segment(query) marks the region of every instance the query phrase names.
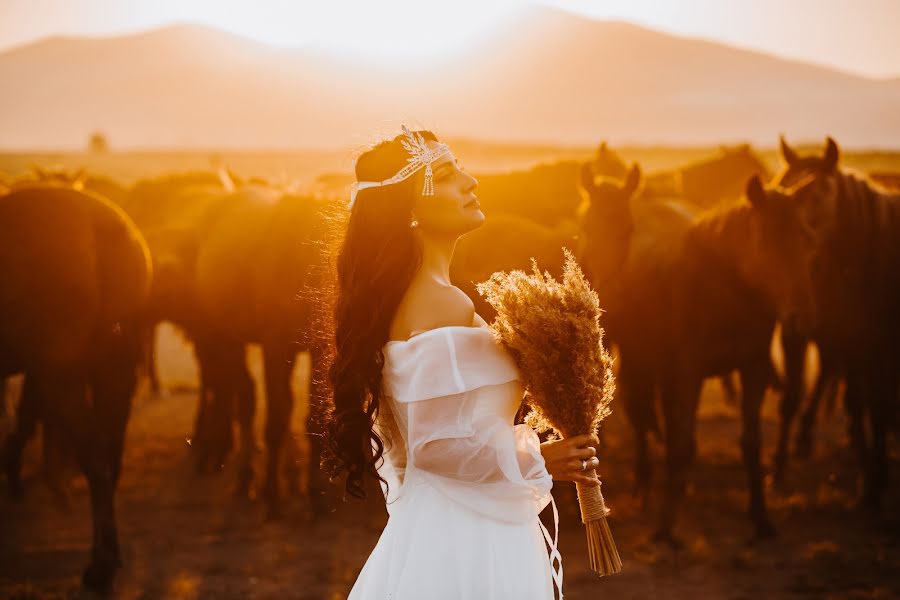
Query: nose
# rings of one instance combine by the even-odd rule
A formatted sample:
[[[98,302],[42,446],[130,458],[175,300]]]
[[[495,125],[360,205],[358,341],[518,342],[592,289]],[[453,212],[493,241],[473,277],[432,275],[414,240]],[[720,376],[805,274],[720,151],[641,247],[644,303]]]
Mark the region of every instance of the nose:
[[[465,190],[467,193],[473,191],[478,185],[478,180],[473,176],[467,173],[466,174],[469,180]]]

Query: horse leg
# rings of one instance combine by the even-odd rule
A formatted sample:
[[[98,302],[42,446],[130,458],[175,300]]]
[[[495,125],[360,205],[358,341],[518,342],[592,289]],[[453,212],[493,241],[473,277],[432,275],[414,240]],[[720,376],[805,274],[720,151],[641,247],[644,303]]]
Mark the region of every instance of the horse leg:
[[[777,446],[776,446],[774,481],[776,488],[784,489],[788,459],[788,449],[792,426],[797,410],[802,401],[804,385],[803,379],[807,340],[803,337],[782,333],[782,342],[784,354],[785,378],[785,383],[780,405],[780,417]]]
[[[865,425],[865,386],[859,369],[848,369],[846,382],[845,403],[849,421],[848,426],[851,442],[857,454],[858,461],[864,474],[869,464],[869,451]]]
[[[866,399],[866,412],[868,416],[871,434],[871,444],[868,464],[866,469],[863,499],[864,505],[870,508],[876,513],[880,512],[889,476],[889,466],[887,458],[887,434],[892,415],[891,410],[897,394],[897,375],[882,358],[881,364],[872,364],[869,368],[872,384]]]
[[[121,565],[114,507],[114,497],[116,473],[113,451],[115,432],[108,431],[103,408],[97,409],[98,398],[102,402],[103,391],[98,395],[89,385],[89,373],[78,367],[55,367],[41,373],[28,373],[28,379],[34,377],[37,393],[47,401],[43,417],[53,430],[63,434],[62,444],[73,450],[77,462],[87,481],[90,497],[93,535],[90,561],[82,576],[82,582],[85,587],[104,594],[109,591],[115,572]]]
[[[813,441],[813,433],[817,416],[823,395],[828,391],[831,386],[832,381],[824,372],[820,372],[809,399],[802,412],[794,444],[794,456],[799,459],[806,460],[812,455]]]
[[[90,491],[94,534],[94,542],[91,562],[85,571],[82,580],[85,586],[94,589],[107,590],[111,584],[115,572],[121,565],[114,504],[116,488],[120,477],[126,431],[137,383],[141,349],[141,337],[137,328],[125,326],[110,342],[105,351],[101,351],[88,374],[86,389],[82,388],[90,397],[89,407],[86,411],[83,405],[74,407],[71,414],[60,420],[60,424],[82,422],[73,428],[76,432],[76,454],[87,479]]]
[[[155,396],[159,396],[161,389],[157,358],[157,329],[154,325],[153,327],[148,327],[145,333],[146,339],[145,354],[143,358],[144,366],[149,381],[151,393]]]
[[[218,470],[222,468],[227,457],[233,446],[233,434],[232,421],[235,390],[233,386],[231,369],[233,365],[229,357],[234,355],[236,344],[230,341],[219,339],[204,338],[202,342],[197,342],[195,346],[202,373],[201,392],[201,407],[198,411],[198,417],[195,430],[197,454],[197,471]],[[242,352],[243,345],[236,345]]]
[[[235,358],[233,374],[235,378],[235,386],[237,405],[237,414],[240,430],[239,470],[236,494],[244,496],[248,494],[253,477],[253,458],[256,448],[256,444],[253,425],[256,412],[257,401],[255,391],[255,385],[246,363],[246,357],[243,345]]]
[[[777,533],[768,516],[765,500],[761,462],[761,408],[763,396],[767,385],[769,367],[767,359],[756,365],[742,367],[741,374],[744,392],[742,400],[742,423],[741,446],[748,480],[749,500],[749,514],[754,524],[757,538],[771,538]]]
[[[65,436],[59,431],[55,431],[53,421],[45,421],[42,427],[43,449],[41,473],[44,480],[53,497],[56,504],[61,510],[66,511],[70,508],[69,496],[65,479],[68,453],[63,441]]]
[[[627,416],[634,432],[635,438],[634,486],[633,492],[635,496],[640,498],[644,511],[649,507],[649,497],[652,478],[652,465],[649,455],[648,435],[651,428],[650,419],[655,421],[654,388],[652,380],[646,373],[640,373],[638,369],[632,367],[633,363],[623,359],[619,373],[618,379]]]
[[[836,394],[838,374],[834,359],[829,351],[823,348],[820,343],[819,347],[820,365],[819,374],[809,399],[802,413],[795,441],[794,454],[797,458],[807,459],[812,455],[813,439],[813,431],[821,403],[826,394]]]
[[[696,421],[702,377],[693,375],[679,374],[676,379],[663,382],[661,390],[662,404],[665,422],[666,442],[666,477],[664,485],[664,495],[659,526],[653,537],[657,541],[663,541],[678,549],[684,544],[673,535],[674,525],[683,500],[689,472],[696,456]]]
[[[725,401],[729,406],[737,406],[739,402],[739,396],[740,392],[738,388],[735,384],[733,373],[729,373],[720,377],[720,380],[723,390]]]
[[[41,401],[33,377],[26,375],[24,381],[21,399],[17,410],[15,427],[5,439],[1,455],[3,459],[7,479],[9,496],[14,499],[21,499],[23,495],[23,488],[21,480],[22,456],[28,440],[35,432],[37,424],[41,417]]]
[[[268,343],[263,346],[265,381],[267,400],[267,409],[265,435],[267,450],[267,465],[264,495],[267,506],[267,517],[276,518],[281,515],[281,504],[279,488],[280,460],[285,438],[290,429],[294,400],[290,384],[296,357],[296,353],[290,350],[290,345]]]
[[[193,345],[194,353],[198,368],[199,385],[197,410],[195,416],[193,430],[190,441],[190,447],[194,456],[196,469],[198,473],[205,470],[211,435],[209,420],[211,412],[211,406],[214,400],[211,390],[207,384],[210,379],[210,371],[211,359],[207,352],[207,347],[205,342],[195,339]]]

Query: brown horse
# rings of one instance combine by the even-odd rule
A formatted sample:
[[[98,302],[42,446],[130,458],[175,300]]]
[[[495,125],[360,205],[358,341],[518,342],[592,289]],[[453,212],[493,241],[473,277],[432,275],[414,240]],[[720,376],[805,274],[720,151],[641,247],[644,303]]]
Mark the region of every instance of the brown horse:
[[[0,291],[0,377],[19,372],[26,374],[21,407],[33,411],[73,453],[90,487],[93,528],[92,558],[82,578],[86,587],[107,589],[120,562],[113,500],[120,471],[125,432],[135,385],[142,322],[150,281],[150,261],[146,245],[132,222],[119,208],[99,197],[68,188],[38,187],[13,192],[0,199],[0,277],[5,282]],[[11,490],[18,486],[18,472],[24,440],[18,427],[3,446]]]
[[[648,504],[651,467],[648,449],[648,436],[652,431],[661,437],[652,400],[656,384],[649,374],[660,372],[666,360],[665,348],[657,343],[658,335],[667,328],[665,274],[671,270],[671,263],[694,217],[694,212],[683,204],[673,201],[653,200],[641,197],[641,173],[636,164],[628,171],[623,182],[605,176],[595,177],[592,163],[585,163],[582,168],[581,184],[587,197],[579,212],[581,234],[578,260],[595,289],[604,310],[603,323],[607,338],[616,351],[619,368],[617,387],[636,437],[635,492],[642,496],[644,505]]]
[[[155,328],[161,321],[169,321],[183,331],[188,339],[194,341],[205,328],[204,316],[196,298],[195,279],[196,263],[199,245],[209,228],[227,206],[226,186],[219,174],[208,172],[186,172],[137,182],[120,203],[140,229],[149,246],[154,266],[154,275],[148,310],[149,325],[143,342],[142,362],[154,392],[159,392],[160,386],[155,357]],[[210,403],[204,384],[204,363],[198,359],[200,383],[200,398],[191,445],[200,471],[222,464],[224,456],[211,454],[206,406]],[[194,344],[195,357],[199,350]]]
[[[655,420],[654,395],[660,391],[667,449],[665,496],[657,538],[674,542],[672,529],[695,452],[694,432],[700,387],[704,379],[738,370],[742,381],[743,452],[749,480],[751,515],[759,537],[773,533],[765,508],[760,461],[760,406],[764,390],[772,379],[769,348],[776,318],[798,323],[811,312],[811,283],[796,273],[806,273],[812,250],[811,238],[790,202],[773,191],[765,192],[755,176],[748,185],[746,201],[693,220],[681,204],[669,205],[669,217],[656,219],[669,234],[650,236],[642,254],[632,253],[633,238],[626,251],[602,247],[603,240],[625,239],[625,235],[601,234],[602,227],[615,227],[608,210],[604,217],[588,215],[585,232],[587,257],[627,257],[611,261],[622,268],[604,268],[606,283],[592,265],[591,274],[605,309],[606,330],[620,348],[620,380],[628,414],[637,435],[637,484],[648,487],[650,470],[645,437]],[[592,206],[618,202],[622,215],[623,193],[634,188],[597,185],[589,172],[583,179]],[[646,217],[624,224],[638,233]]]
[[[323,200],[289,195],[269,186],[245,185],[222,197],[222,202],[198,243],[194,269],[193,292],[198,316],[190,332],[201,368],[208,412],[209,449],[215,461],[224,457],[230,447],[232,417],[236,412],[241,431],[238,491],[246,494],[252,479],[253,422],[256,402],[253,382],[245,362],[245,346],[259,343],[263,352],[267,413],[265,432],[267,463],[263,492],[269,516],[280,514],[279,476],[284,448],[294,449],[294,441],[288,437],[294,400],[291,382],[298,353],[309,351],[314,382],[325,381],[323,350],[315,342],[313,311],[308,295],[300,292],[319,287],[324,257],[322,242],[326,229],[323,219]],[[324,483],[320,478],[319,461],[321,450],[318,404],[311,405],[307,428],[310,444],[308,475],[312,508],[320,513],[325,509]],[[299,456],[287,461],[293,487],[299,487]]]
[[[669,357],[660,388],[667,433],[667,482],[660,536],[669,539],[686,480],[686,469],[694,459],[696,446],[694,441],[697,403],[703,379],[737,370],[741,378],[742,451],[747,472],[750,501],[749,512],[757,536],[764,537],[775,533],[767,513],[762,485],[760,411],[764,390],[773,380],[769,350],[776,320],[798,330],[808,330],[815,308],[809,269],[815,247],[814,240],[794,203],[780,191],[763,189],[758,177],[752,177],[747,186],[746,201],[704,216],[691,226],[669,278],[671,294]]]
[[[839,168],[840,151],[834,139],[828,138],[823,156],[800,157],[782,140],[782,150],[787,166],[778,179],[795,187],[791,197],[816,231],[820,247],[814,270],[814,282],[820,310],[813,336],[821,351],[846,379],[845,405],[850,415],[851,434],[864,470],[864,503],[871,508],[879,509],[887,484],[887,431],[896,420],[898,401],[898,368],[900,364],[900,283],[896,275],[900,270],[900,194],[889,193],[862,176]]]
[[[785,485],[789,454],[789,445],[794,418],[804,399],[803,377],[806,351],[809,344],[816,337],[803,335],[788,326],[782,329],[782,343],[784,354],[785,384],[780,409],[781,417],[774,461],[774,481],[776,486],[781,487]],[[801,458],[810,456],[812,446],[812,429],[820,401],[827,392],[836,393],[841,376],[838,361],[830,346],[818,344],[820,360],[820,372],[803,414],[795,443],[795,454]],[[837,158],[836,145],[826,157],[811,157],[801,158],[782,137],[780,141],[780,156],[783,168],[773,180],[774,185],[787,187],[798,184],[802,177],[822,168],[826,162],[830,165],[836,164]]]
[[[33,164],[28,172],[15,178],[9,177],[7,192],[35,189],[44,190],[50,188],[83,191],[118,204],[125,192],[124,188],[111,179],[91,174],[84,169],[46,168]],[[75,467],[72,454],[65,449],[64,441],[55,436],[56,432],[44,422],[41,431],[42,454],[41,473],[58,506],[65,511],[69,505],[68,491],[64,477],[67,467]],[[37,432],[37,425],[43,421],[39,406],[30,405],[33,395],[23,400],[20,396],[21,389],[12,389],[19,394],[18,409],[13,439],[23,444]],[[19,498],[23,492],[19,478],[21,468],[19,452],[10,452],[7,457],[9,461],[5,466],[12,494]],[[6,378],[0,386],[5,397],[8,388]]]

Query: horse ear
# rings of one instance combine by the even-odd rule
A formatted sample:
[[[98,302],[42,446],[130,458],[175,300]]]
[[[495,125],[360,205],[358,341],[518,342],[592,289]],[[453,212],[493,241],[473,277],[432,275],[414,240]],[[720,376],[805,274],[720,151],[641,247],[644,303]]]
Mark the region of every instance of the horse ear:
[[[785,139],[783,133],[780,137],[780,154],[783,160],[788,166],[791,166],[798,161],[798,156],[794,150],[789,146]]]
[[[840,152],[838,145],[829,135],[826,140],[826,147],[823,167],[828,172],[832,172],[837,168]]]
[[[754,208],[761,208],[766,200],[766,192],[758,175],[753,175],[748,181],[746,187],[746,197]]]
[[[594,175],[592,167],[590,163],[586,162],[582,164],[580,172],[581,178],[581,185],[589,194],[594,192],[597,189],[594,181]]]
[[[641,182],[642,176],[641,170],[638,164],[634,163],[627,173],[624,189],[629,195],[629,196],[634,194]]]

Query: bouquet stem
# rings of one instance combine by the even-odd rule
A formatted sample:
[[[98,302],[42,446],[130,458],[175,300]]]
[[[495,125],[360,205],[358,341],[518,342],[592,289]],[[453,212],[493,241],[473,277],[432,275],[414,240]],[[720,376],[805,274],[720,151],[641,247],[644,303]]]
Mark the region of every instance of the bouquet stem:
[[[606,519],[609,510],[605,505],[599,486],[589,486],[576,482],[576,488],[582,520],[586,528],[590,564],[592,570],[602,576],[613,574],[621,571],[622,563]]]

